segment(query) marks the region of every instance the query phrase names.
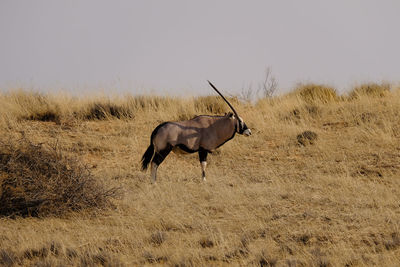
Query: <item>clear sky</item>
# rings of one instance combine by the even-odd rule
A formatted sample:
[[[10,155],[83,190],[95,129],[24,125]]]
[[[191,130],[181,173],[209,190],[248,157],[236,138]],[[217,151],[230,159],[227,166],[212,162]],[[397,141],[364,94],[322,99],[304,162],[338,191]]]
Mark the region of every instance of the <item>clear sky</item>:
[[[138,93],[146,92],[180,94],[184,93],[197,94],[212,93],[206,82],[207,78],[224,90],[232,93],[239,92],[250,85],[254,86],[263,79],[266,67],[270,67],[279,84],[281,92],[288,91],[299,82],[313,82],[330,84],[342,92],[358,82],[377,81],[400,82],[400,0],[394,0],[263,0],[203,0],[199,1],[183,0],[148,0],[144,1],[96,0],[0,0],[0,89],[4,90],[21,87],[45,90],[67,89],[76,92],[97,90]]]

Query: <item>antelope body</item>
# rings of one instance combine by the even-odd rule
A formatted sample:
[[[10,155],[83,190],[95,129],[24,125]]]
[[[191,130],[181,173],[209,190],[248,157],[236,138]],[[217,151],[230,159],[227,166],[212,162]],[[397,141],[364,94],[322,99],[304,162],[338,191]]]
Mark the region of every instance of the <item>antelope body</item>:
[[[165,122],[157,126],[152,132],[150,140],[150,144],[142,158],[142,170],[146,170],[151,161],[151,178],[153,183],[156,183],[157,168],[171,151],[187,153],[198,153],[202,169],[202,179],[205,180],[205,170],[207,163],[207,155],[234,137],[236,133],[247,136],[251,135],[251,131],[239,116],[233,107],[217,89],[209,82],[212,87],[218,92],[231,108],[234,113],[229,113],[224,116],[218,116],[200,115],[190,120],[174,122]]]

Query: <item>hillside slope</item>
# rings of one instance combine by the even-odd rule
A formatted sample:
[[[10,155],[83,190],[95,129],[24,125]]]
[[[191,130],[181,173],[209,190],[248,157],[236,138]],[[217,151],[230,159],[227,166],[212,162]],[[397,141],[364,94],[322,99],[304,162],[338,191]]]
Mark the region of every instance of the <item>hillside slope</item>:
[[[209,156],[208,179],[206,183],[201,182],[201,169],[196,155],[177,155],[172,153],[159,168],[159,178],[156,186],[150,184],[149,173],[140,172],[140,158],[148,145],[151,131],[162,121],[184,119],[203,113],[222,113],[228,110],[218,98],[210,97],[183,99],[155,97],[133,97],[110,99],[77,99],[59,96],[44,96],[23,92],[6,93],[0,97],[2,117],[0,123],[3,140],[17,143],[22,134],[33,143],[56,144],[65,157],[77,159],[88,167],[92,175],[110,187],[121,187],[124,192],[123,197],[114,199],[110,209],[92,212],[88,210],[61,215],[32,217],[0,217],[0,265],[28,265],[40,263],[44,266],[62,264],[79,266],[88,265],[120,266],[162,264],[179,266],[202,265],[320,266],[399,265],[400,259],[400,91],[396,90],[380,95],[364,94],[348,97],[309,97],[298,92],[274,99],[264,99],[254,104],[231,100],[253,133],[250,137],[237,136]],[[314,132],[312,141],[300,135],[306,131]]]

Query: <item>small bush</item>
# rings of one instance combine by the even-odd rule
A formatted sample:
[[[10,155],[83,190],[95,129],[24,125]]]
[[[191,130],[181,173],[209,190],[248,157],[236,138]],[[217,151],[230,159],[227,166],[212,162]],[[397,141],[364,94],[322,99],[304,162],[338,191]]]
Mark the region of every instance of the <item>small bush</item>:
[[[227,104],[220,96],[204,96],[200,97],[195,97],[194,102],[195,108],[197,112],[204,113],[209,114],[207,113],[216,114],[222,114],[232,110],[230,108]],[[238,104],[238,98],[234,98],[230,97],[232,98],[227,98],[229,102],[233,105]]]
[[[207,113],[217,114],[221,114],[228,111],[229,110],[229,106],[218,96],[201,96],[203,97],[198,97],[194,99],[195,108],[198,112]]]
[[[43,111],[38,111],[33,113],[26,117],[24,117],[28,120],[45,121],[50,121],[58,123],[60,123],[60,114],[53,110],[45,110]]]
[[[113,103],[109,102],[107,103],[98,103],[92,104],[92,105],[89,109],[85,117],[86,119],[91,120],[103,120],[111,118],[125,119],[129,119],[134,117],[134,115],[132,111],[128,106],[118,105],[117,105]]]
[[[297,95],[304,101],[307,103],[312,103],[316,102],[327,103],[336,101],[340,100],[335,89],[331,87],[322,85],[314,84],[310,83],[312,84],[307,84],[298,86],[294,92]]]
[[[3,266],[12,266],[17,262],[17,258],[16,254],[12,251],[7,250],[3,249],[0,249],[0,265]]]
[[[101,251],[97,253],[96,253],[89,251],[85,251],[80,257],[80,265],[78,266],[101,266],[116,267],[120,267],[125,266],[118,258],[111,254],[105,251]]]
[[[203,238],[199,240],[199,244],[200,244],[202,248],[209,248],[214,247],[215,243],[214,245],[213,239],[212,241],[211,239],[207,237],[203,237]]]
[[[126,97],[126,101],[128,105],[131,109],[135,111],[142,110],[149,110],[153,111],[164,110],[168,107],[172,105],[177,105],[181,104],[180,100],[176,98],[171,97],[159,96],[146,96],[143,95],[139,96],[130,96]]]
[[[99,209],[108,207],[110,204],[110,198],[117,196],[118,191],[116,188],[106,189],[105,186],[93,177],[88,169],[76,160],[65,157],[57,147],[54,148],[42,145],[35,145],[24,138],[18,141],[0,142],[0,215],[7,216],[17,215],[22,216],[34,216],[61,215],[71,211],[77,211],[92,208]]]
[[[271,267],[276,266],[277,262],[277,259],[273,257],[272,257],[265,252],[263,251],[258,257],[258,262],[260,267]]]
[[[317,139],[318,139],[318,135],[314,132],[310,131],[305,131],[297,135],[297,140],[299,144],[305,146],[309,144],[314,144]]]
[[[20,90],[20,91],[13,92],[5,95],[4,98],[7,103],[11,103],[21,111],[17,116],[21,119],[29,120],[44,121],[52,121],[58,123],[60,122],[61,114],[61,110],[59,105],[55,102],[53,98],[38,92],[32,92],[24,91]]]
[[[167,237],[166,238],[166,233],[159,231],[157,231],[151,235],[150,238],[150,243],[155,246],[160,246],[165,241]]]
[[[391,87],[392,86],[388,83],[384,83],[380,84],[376,83],[367,83],[355,87],[350,93],[349,95],[350,99],[355,99],[360,97],[361,96],[382,97],[386,96],[390,91]]]

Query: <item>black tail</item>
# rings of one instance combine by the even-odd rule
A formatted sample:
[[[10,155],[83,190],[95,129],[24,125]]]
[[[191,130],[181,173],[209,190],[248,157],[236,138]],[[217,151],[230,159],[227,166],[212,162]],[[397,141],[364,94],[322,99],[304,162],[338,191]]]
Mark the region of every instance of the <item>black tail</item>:
[[[144,154],[143,155],[141,160],[142,164],[142,170],[146,170],[153,156],[154,152],[154,147],[152,143],[151,143]]]
[[[142,164],[142,170],[146,170],[148,166],[148,165],[153,157],[154,151],[153,140],[155,137],[159,129],[163,126],[169,122],[164,122],[157,126],[153,131],[151,135],[150,142],[150,144],[146,151],[143,155],[141,160]]]

